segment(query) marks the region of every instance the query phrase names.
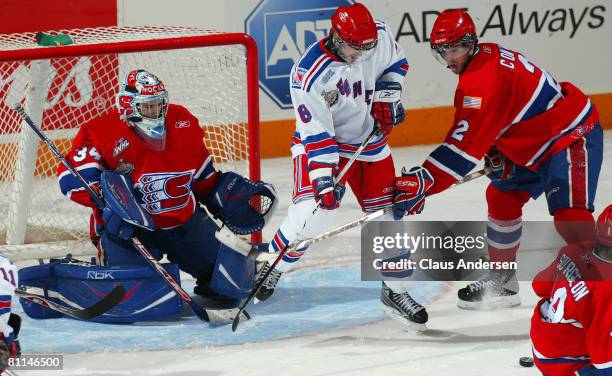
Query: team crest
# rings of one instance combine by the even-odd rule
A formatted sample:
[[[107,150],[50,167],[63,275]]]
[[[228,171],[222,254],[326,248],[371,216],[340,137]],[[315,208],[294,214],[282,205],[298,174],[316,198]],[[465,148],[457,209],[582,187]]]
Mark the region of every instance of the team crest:
[[[327,104],[328,108],[330,108],[335,104],[337,103],[338,99],[338,90],[333,90],[326,92],[327,91],[323,91],[321,94],[322,96],[325,100]]]
[[[120,159],[118,166],[114,170],[118,173],[130,175],[129,174],[134,171],[134,165],[129,163],[122,159]]]
[[[180,120],[175,123],[175,128],[186,128],[190,126],[190,121],[186,120]]]
[[[293,74],[291,80],[291,84],[292,88],[295,88],[300,89],[302,86],[303,80],[307,70],[303,68],[297,68],[295,72]]]
[[[125,138],[121,137],[115,144],[115,146],[113,150],[113,155],[114,159],[116,157],[130,146],[129,141]]]

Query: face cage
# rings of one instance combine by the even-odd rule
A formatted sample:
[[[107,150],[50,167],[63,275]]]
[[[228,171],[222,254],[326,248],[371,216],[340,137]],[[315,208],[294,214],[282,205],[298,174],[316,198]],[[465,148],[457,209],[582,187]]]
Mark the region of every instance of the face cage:
[[[459,57],[463,56],[468,53],[471,49],[475,47],[476,41],[474,34],[467,34],[459,40],[452,43],[440,45],[431,46],[431,52],[435,59],[443,65],[446,66],[448,65],[448,59],[455,59]]]
[[[377,46],[378,38],[372,42],[362,46],[355,46],[345,41],[339,36],[335,33],[332,33],[331,38],[337,54],[345,61],[349,61],[354,60],[350,57],[345,55],[342,51],[342,47],[346,46],[351,48],[359,53],[359,57],[357,57],[353,63],[359,60],[363,60],[367,56],[366,52],[371,51]]]
[[[166,135],[165,118],[167,113],[168,103],[168,96],[167,92],[153,96],[142,96],[136,95],[133,99],[133,107],[134,113],[129,120],[134,127],[135,131],[139,134],[147,146],[154,150],[163,150],[165,147],[165,139]],[[161,101],[161,108],[156,117],[149,117],[144,115],[142,110],[142,105],[147,104],[151,105],[154,101]]]

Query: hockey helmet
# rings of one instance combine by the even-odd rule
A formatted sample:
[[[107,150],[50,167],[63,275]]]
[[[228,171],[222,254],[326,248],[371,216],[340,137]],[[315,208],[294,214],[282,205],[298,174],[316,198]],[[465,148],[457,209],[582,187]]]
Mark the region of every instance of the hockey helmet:
[[[374,49],[378,42],[377,28],[372,16],[366,7],[363,4],[357,3],[350,6],[342,6],[338,7],[331,19],[331,40],[336,53],[344,60],[349,63],[353,63],[362,56],[363,52]]]
[[[596,235],[598,244],[607,247],[612,247],[612,205],[609,205],[600,215],[597,220],[596,227]]]
[[[153,150],[160,151],[165,148],[166,129],[165,124],[165,118],[167,113],[168,103],[168,93],[160,79],[146,70],[138,69],[128,73],[121,85],[120,90],[116,97],[116,105],[121,117],[132,127],[145,143],[145,145]]]
[[[446,59],[465,54],[476,45],[477,41],[476,27],[470,15],[464,9],[448,9],[440,13],[433,26],[430,36],[430,44],[431,50],[436,60],[446,65]]]

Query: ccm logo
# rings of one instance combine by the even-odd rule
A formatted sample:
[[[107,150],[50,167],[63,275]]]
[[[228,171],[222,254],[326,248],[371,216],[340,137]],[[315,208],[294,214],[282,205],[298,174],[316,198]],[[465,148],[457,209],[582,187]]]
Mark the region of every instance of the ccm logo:
[[[401,181],[401,180],[395,183],[397,184],[395,185],[400,186],[413,187],[417,187],[417,183],[412,181]]]

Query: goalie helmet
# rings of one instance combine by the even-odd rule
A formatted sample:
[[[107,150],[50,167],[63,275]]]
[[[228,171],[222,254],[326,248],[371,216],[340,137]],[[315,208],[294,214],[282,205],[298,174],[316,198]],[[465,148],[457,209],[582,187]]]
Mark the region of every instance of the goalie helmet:
[[[597,243],[605,247],[612,247],[612,205],[609,205],[600,215],[597,220],[596,229]]]
[[[448,9],[440,13],[433,26],[430,37],[430,45],[432,53],[436,59],[444,65],[447,65],[447,59],[460,55],[466,54],[472,48],[476,46],[477,40],[476,27],[470,15],[464,9]]]
[[[330,36],[334,52],[346,62],[352,64],[362,57],[364,51],[368,51],[374,49],[378,41],[376,24],[367,8],[363,4],[357,3],[350,6],[342,6],[338,7],[331,19],[332,26]]]
[[[122,83],[120,90],[116,97],[116,105],[122,119],[130,125],[142,139],[147,147],[157,151],[162,151],[165,147],[166,130],[165,121],[168,105],[168,94],[162,82],[154,75],[144,70],[140,69],[129,72]]]

